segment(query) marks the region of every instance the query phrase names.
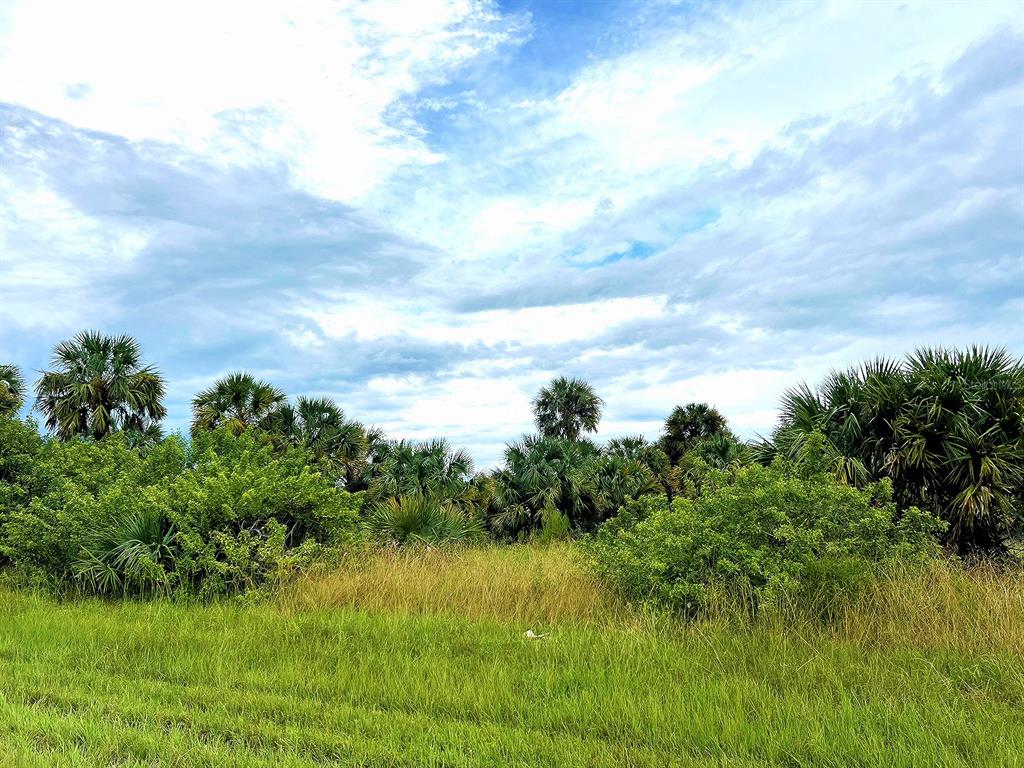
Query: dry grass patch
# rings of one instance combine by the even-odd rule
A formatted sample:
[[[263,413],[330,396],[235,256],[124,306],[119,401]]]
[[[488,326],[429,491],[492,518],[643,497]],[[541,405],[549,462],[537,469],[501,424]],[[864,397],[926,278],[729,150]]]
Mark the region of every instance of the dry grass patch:
[[[628,607],[596,580],[579,549],[567,544],[546,546],[502,545],[478,547],[385,549],[355,557],[328,572],[309,575],[299,580],[280,600],[290,608],[352,607],[369,611],[408,614],[451,614],[473,619],[489,619],[512,623],[560,623],[619,624],[633,616]]]
[[[585,624],[618,627],[648,626],[672,634],[706,631],[709,627],[731,625],[779,636],[829,639],[867,648],[897,647],[956,651],[973,654],[1009,654],[1024,658],[1024,569],[977,564],[966,567],[955,561],[937,560],[922,568],[893,570],[855,599],[832,606],[828,619],[798,603],[774,607],[751,615],[749,607],[728,601],[713,607],[703,619],[689,623],[636,610],[594,577],[583,551],[572,543],[547,546],[497,545],[478,547],[382,549],[355,556],[328,571],[305,575],[282,594],[279,605],[290,611],[343,607],[398,614],[442,614],[521,625]]]

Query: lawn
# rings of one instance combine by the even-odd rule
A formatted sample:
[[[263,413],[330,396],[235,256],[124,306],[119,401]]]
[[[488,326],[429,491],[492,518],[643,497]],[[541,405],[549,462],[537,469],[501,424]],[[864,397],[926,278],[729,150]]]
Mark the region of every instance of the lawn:
[[[999,620],[985,627],[985,606],[978,607],[975,632],[941,636],[941,614],[918,625],[907,615],[907,636],[895,637],[885,620],[859,634],[849,628],[824,630],[706,621],[687,625],[637,614],[599,590],[573,549],[504,548],[450,554],[386,555],[304,580],[270,602],[203,605],[86,601],[62,602],[23,593],[0,591],[0,764],[7,766],[307,766],[331,764],[369,766],[723,766],[802,765],[1013,766],[1024,752],[1024,668],[1016,629]],[[1018,583],[992,596],[1019,610]],[[527,628],[548,636],[535,641],[523,637]]]

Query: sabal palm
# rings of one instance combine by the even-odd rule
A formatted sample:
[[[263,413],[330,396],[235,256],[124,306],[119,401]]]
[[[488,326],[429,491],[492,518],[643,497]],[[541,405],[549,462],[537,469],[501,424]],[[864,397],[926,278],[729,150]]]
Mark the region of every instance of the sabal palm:
[[[590,384],[578,378],[560,377],[553,380],[549,385],[542,387],[532,402],[536,424],[543,437],[571,440],[578,440],[583,432],[595,432],[600,420],[604,401],[598,397]]]
[[[676,464],[688,450],[694,447],[697,441],[707,438],[728,433],[728,426],[725,417],[715,408],[705,403],[690,403],[684,406],[676,406],[666,420],[660,445],[672,464]]]
[[[643,435],[636,435],[612,439],[606,445],[603,452],[606,456],[617,457],[640,464],[648,469],[651,474],[670,498],[673,492],[670,474],[672,467],[671,463],[667,455],[659,445],[650,443]]]
[[[946,542],[962,549],[1001,547],[1008,537],[1021,534],[1024,523],[1021,495],[1024,490],[1024,364],[1004,350],[974,347],[965,351],[921,349],[908,359],[906,370],[908,401],[893,422],[893,445],[883,467],[893,475],[897,490],[910,503],[916,503],[943,514],[951,522]]]
[[[154,367],[143,364],[140,348],[136,340],[128,336],[106,336],[97,332],[87,331],[57,345],[52,360],[53,370],[43,372],[35,387],[37,409],[44,415],[46,424],[61,440],[84,434],[99,439],[116,430],[146,433],[167,414],[162,402],[165,392],[163,379]]]
[[[378,456],[374,468],[374,476],[368,488],[372,498],[394,497],[417,494],[437,499],[447,500],[463,505],[469,498],[470,487],[469,482],[473,473],[473,462],[471,456],[463,449],[455,449],[443,438],[423,442],[405,441],[393,441],[378,447]]]
[[[352,474],[357,474],[365,461],[368,445],[366,433],[361,424],[347,419],[342,409],[331,398],[310,398],[299,396],[294,406],[287,403],[272,411],[262,420],[260,426],[286,443],[304,447],[318,460],[337,470],[342,470],[346,478]]]
[[[255,427],[268,418],[272,412],[285,404],[285,393],[267,382],[258,380],[245,371],[227,375],[215,382],[211,387],[196,394],[192,403],[193,414],[192,423],[192,433],[205,429],[213,429],[226,426],[234,432],[239,433],[250,427]]]
[[[16,414],[23,404],[25,396],[25,383],[19,368],[11,364],[0,364],[0,416]]]
[[[501,533],[512,535],[539,528],[543,523],[544,515],[550,510],[558,510],[575,523],[587,517],[588,481],[591,460],[598,456],[598,449],[591,442],[533,436],[528,436],[519,441],[506,446],[504,468],[495,474],[496,490],[490,521],[493,528]]]
[[[646,463],[618,455],[604,455],[593,458],[585,467],[584,488],[588,503],[585,508],[589,514],[584,519],[576,521],[577,525],[594,526],[613,515],[629,500],[644,494],[660,490],[662,484],[660,480]]]
[[[880,358],[848,371],[832,373],[817,392],[804,385],[786,393],[772,447],[786,457],[798,460],[804,443],[813,432],[824,435],[838,477],[852,485],[889,476],[900,506],[920,505],[950,521],[946,543],[961,550],[998,548],[1023,525],[1019,498],[1024,485],[1024,365],[1004,351],[975,346],[965,350],[922,349],[900,362]]]

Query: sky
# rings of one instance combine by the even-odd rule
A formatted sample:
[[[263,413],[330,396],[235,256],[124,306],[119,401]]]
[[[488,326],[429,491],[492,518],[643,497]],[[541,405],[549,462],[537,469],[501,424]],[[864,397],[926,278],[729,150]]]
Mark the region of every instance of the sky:
[[[22,366],[30,383],[47,366],[53,345],[85,328],[133,335],[168,381],[168,430],[187,428],[193,394],[226,373],[245,369],[297,395],[331,395],[350,416],[404,438],[444,436],[472,453],[481,469],[499,463],[504,444],[532,430],[530,398],[556,375],[584,376],[607,402],[599,439],[640,432],[654,439],[672,406],[696,400],[715,404],[745,438],[770,432],[784,389],[876,355],[902,355],[924,345],[991,344],[1024,354],[1024,2],[550,2],[473,0],[342,3],[299,0],[287,3],[0,0],[0,360]]]

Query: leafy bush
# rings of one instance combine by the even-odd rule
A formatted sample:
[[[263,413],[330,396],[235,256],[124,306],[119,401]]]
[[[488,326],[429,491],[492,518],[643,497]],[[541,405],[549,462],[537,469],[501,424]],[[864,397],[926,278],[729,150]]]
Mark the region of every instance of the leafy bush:
[[[549,509],[543,516],[543,524],[540,530],[536,536],[536,540],[542,544],[550,544],[556,541],[566,540],[570,534],[570,522],[569,517],[555,509]]]
[[[657,603],[689,614],[707,606],[716,589],[734,596],[746,595],[755,605],[789,597],[815,597],[843,595],[866,581],[878,565],[892,559],[920,557],[935,549],[934,538],[944,525],[936,518],[913,507],[898,518],[888,481],[862,489],[850,488],[821,473],[798,473],[793,467],[778,463],[770,467],[750,466],[720,476],[697,499],[644,497],[626,505],[620,515],[606,523],[599,532],[594,547],[598,571],[629,598],[644,603]]]
[[[31,495],[35,481],[37,459],[43,447],[43,441],[34,423],[7,417],[0,416],[0,526],[2,524],[6,513]]]
[[[82,589],[103,594],[175,591],[207,596],[245,591],[275,581],[307,562],[325,547],[343,546],[356,536],[361,495],[345,493],[313,468],[302,449],[278,449],[251,433],[235,436],[225,429],[198,433],[189,446],[175,436],[141,452],[130,447],[126,436],[118,432],[100,440],[47,441],[35,452],[32,474],[22,479],[23,491],[11,490],[15,484],[0,482],[0,498],[12,498],[0,517],[0,554],[27,580],[59,587],[76,584]]]
[[[395,544],[423,543],[428,544],[437,544],[477,538],[483,534],[483,526],[479,520],[451,503],[421,494],[414,493],[389,498],[375,505],[366,520],[366,527],[379,542]]]

